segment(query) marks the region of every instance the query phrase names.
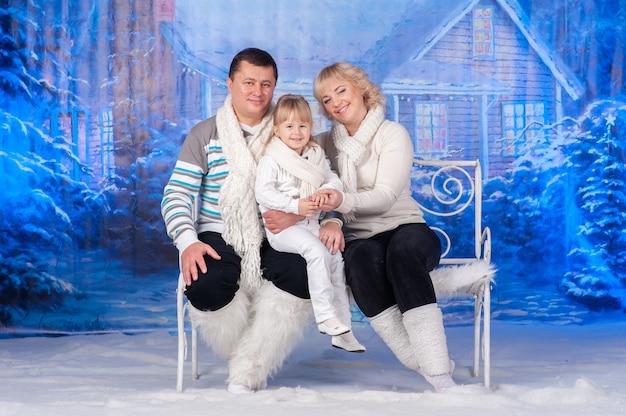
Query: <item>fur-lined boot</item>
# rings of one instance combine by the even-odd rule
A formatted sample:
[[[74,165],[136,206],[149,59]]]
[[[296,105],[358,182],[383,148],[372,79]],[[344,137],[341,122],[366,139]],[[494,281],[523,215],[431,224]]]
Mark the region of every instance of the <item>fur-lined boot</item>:
[[[201,311],[195,308],[189,303],[187,306],[189,316],[193,326],[198,332],[201,338],[211,347],[215,354],[225,360],[227,360],[239,341],[242,333],[248,323],[250,310],[250,302],[247,296],[242,290],[238,290],[231,302],[222,308],[216,311]]]
[[[229,391],[236,393],[255,391],[266,387],[267,379],[276,372],[301,338],[305,328],[311,322],[312,310],[311,301],[299,298],[275,287],[271,282],[265,282],[254,299],[252,309],[252,321],[243,334],[229,361]]]
[[[406,311],[403,315],[404,324],[414,352],[419,362],[419,371],[434,388],[438,391],[455,385],[451,375],[455,364],[449,360],[446,336],[444,329],[442,312],[436,303],[432,303]]]
[[[406,367],[415,371],[419,371],[419,363],[410,342],[408,334],[404,326],[402,314],[396,304],[375,316],[370,319],[370,325],[374,330],[383,340],[402,364]]]

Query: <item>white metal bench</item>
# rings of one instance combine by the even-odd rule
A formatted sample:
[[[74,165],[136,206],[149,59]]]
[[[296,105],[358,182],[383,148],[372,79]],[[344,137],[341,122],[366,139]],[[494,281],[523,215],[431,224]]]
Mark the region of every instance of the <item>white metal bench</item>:
[[[177,373],[177,379],[176,388],[178,392],[183,392],[183,382],[184,364],[187,358],[188,346],[188,341],[187,334],[185,330],[185,317],[187,306],[187,302],[184,295],[185,285],[182,273],[180,271],[176,290],[177,298],[177,328],[178,350]],[[198,345],[198,336],[197,329],[191,325],[191,351],[192,355],[191,362],[192,380],[198,379],[198,355],[197,351]]]
[[[424,212],[427,223],[441,236],[443,249],[440,265],[430,273],[437,297],[441,299],[464,296],[474,297],[474,342],[473,377],[479,376],[481,357],[483,364],[484,386],[490,387],[491,289],[496,270],[491,261],[491,228],[482,226],[482,173],[479,161],[443,160],[438,161],[414,159],[414,171],[412,175],[412,183],[414,196]]]
[[[474,297],[474,349],[473,376],[478,377],[481,357],[483,361],[484,383],[487,388],[490,384],[490,291],[495,269],[491,263],[491,240],[490,229],[482,226],[482,193],[481,170],[479,161],[426,161],[417,159],[413,162],[416,168],[414,175],[414,182],[419,189],[414,189],[429,224],[443,239],[445,248],[441,261],[441,265],[430,274],[439,299],[466,295]],[[453,218],[472,213],[473,230],[465,232],[466,235],[472,233],[471,242],[473,254],[466,257],[457,256],[454,251],[455,236],[431,220],[435,218]],[[188,340],[185,328],[186,300],[184,294],[185,284],[181,273],[178,278],[177,295],[178,352],[177,373],[177,391],[181,392],[183,388],[184,363],[187,358]],[[191,379],[198,379],[198,332],[191,324]],[[465,224],[465,231],[470,226]],[[440,205],[437,210],[434,205]]]

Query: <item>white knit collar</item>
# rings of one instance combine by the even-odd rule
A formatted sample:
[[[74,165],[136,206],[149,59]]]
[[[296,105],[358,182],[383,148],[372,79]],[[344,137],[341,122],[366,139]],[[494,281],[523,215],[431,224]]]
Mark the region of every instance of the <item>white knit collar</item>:
[[[346,193],[353,193],[357,191],[357,181],[356,168],[360,163],[364,155],[368,145],[375,135],[378,129],[384,120],[384,110],[382,106],[378,105],[370,109],[358,129],[354,136],[350,136],[345,126],[341,123],[335,122],[332,129],[332,137],[338,152],[337,160],[339,173]],[[348,223],[354,220],[354,214],[347,213],[343,215],[344,222]]]

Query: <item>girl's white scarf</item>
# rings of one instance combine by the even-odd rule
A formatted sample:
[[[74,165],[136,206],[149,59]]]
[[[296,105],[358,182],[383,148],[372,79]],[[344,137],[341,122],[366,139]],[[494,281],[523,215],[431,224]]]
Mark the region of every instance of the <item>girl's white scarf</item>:
[[[265,154],[269,156],[283,169],[296,178],[300,180],[300,186],[299,188],[300,198],[306,198],[312,195],[325,182],[325,171],[323,163],[326,163],[323,150],[317,143],[309,142],[308,147],[304,149],[303,156],[298,155],[295,151],[282,142],[280,138],[274,137],[269,143],[266,149]]]
[[[342,180],[345,193],[355,193],[357,190],[357,179],[356,168],[360,163],[368,145],[375,135],[379,127],[384,120],[384,108],[379,105],[370,109],[362,122],[354,136],[350,136],[345,126],[338,122],[334,122],[332,130],[332,139],[338,151],[337,162],[341,180]],[[355,218],[354,213],[347,213],[342,216],[345,223],[352,222]]]
[[[222,236],[226,243],[232,246],[241,259],[241,265],[240,286],[248,293],[253,289],[260,287],[262,281],[260,255],[260,247],[263,237],[254,190],[257,163],[260,158],[264,144],[271,136],[272,122],[271,109],[263,119],[256,133],[246,141],[239,123],[232,106],[231,96],[228,95],[223,106],[217,111],[216,120],[218,134],[228,166],[229,172],[220,191],[219,204],[224,224],[224,231]]]

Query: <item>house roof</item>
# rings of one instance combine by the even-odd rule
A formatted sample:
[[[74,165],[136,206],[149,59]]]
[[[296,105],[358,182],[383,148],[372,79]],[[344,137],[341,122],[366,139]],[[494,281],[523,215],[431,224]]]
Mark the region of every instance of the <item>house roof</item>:
[[[455,95],[502,95],[511,93],[511,87],[493,78],[484,75],[477,71],[470,65],[464,65],[448,63],[442,64],[434,61],[422,60],[420,61],[408,61],[389,72],[380,86],[385,93],[392,94],[432,94]]]
[[[557,81],[573,100],[579,99],[584,94],[584,87],[578,78],[557,54],[555,50],[548,47],[531,25],[527,16],[516,0],[492,0],[502,8],[542,61],[549,69]],[[481,0],[467,0],[457,10],[449,15],[447,20],[443,20],[433,32],[429,34],[425,42],[418,44],[411,59],[417,61],[421,60],[432,47],[466,14],[470,12]],[[414,8],[411,13],[419,16],[420,12],[419,8]]]
[[[539,56],[543,62],[550,70],[556,79],[572,99],[576,100],[582,97],[584,93],[584,87],[578,78],[574,73],[563,61],[557,54],[555,50],[549,48],[528,22],[528,18],[517,1],[513,0],[496,0],[497,2],[509,16],[526,39]]]
[[[446,0],[446,8],[430,0],[388,0],[384,2],[365,0],[360,2],[320,0],[280,0],[270,1],[248,0],[231,0],[217,6],[210,0],[176,0],[176,21],[162,23],[162,34],[172,45],[183,63],[218,81],[224,81],[233,55],[244,47],[255,46],[267,50],[276,58],[279,69],[278,89],[310,92],[312,81],[321,67],[337,61],[347,61],[364,67],[373,79],[387,91],[403,87],[403,91],[441,92],[441,88],[467,94],[476,93],[499,94],[508,91],[503,84],[474,70],[470,65],[434,65],[423,56],[477,4],[479,0]],[[575,76],[532,30],[519,4],[514,0],[491,0],[500,5],[568,94],[575,100],[581,96],[583,88]]]

